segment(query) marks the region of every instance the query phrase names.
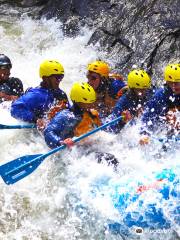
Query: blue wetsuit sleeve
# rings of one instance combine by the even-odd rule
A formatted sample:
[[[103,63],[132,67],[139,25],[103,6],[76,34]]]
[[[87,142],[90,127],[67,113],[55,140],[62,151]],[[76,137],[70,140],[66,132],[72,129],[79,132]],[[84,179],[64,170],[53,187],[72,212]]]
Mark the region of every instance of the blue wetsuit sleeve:
[[[24,108],[23,108],[21,112],[21,109],[19,109],[18,118],[19,119],[23,121],[29,122],[32,123],[36,123],[36,119],[37,120],[34,113],[28,109]],[[13,109],[12,111],[12,117],[13,115]],[[14,114],[14,117],[16,117],[16,114]]]
[[[105,120],[106,121],[102,121],[105,123],[117,118],[117,117],[121,116],[123,111],[128,110],[129,110],[130,104],[129,100],[128,99],[126,94],[124,94],[118,101],[115,106],[112,112],[113,113],[109,115]],[[119,120],[119,121],[113,124],[106,129],[106,131],[117,133],[123,128],[125,124],[123,120]]]
[[[45,130],[44,133],[45,140],[47,144],[50,148],[54,148],[60,146],[61,146],[61,141],[65,140],[66,138],[73,137],[74,135],[73,131],[75,127],[75,126],[78,122],[78,120],[74,115],[74,114],[68,110],[63,110],[56,115],[48,125]]]
[[[111,82],[109,88],[109,96],[113,97],[111,98],[116,98],[118,93],[122,88],[126,86],[126,83],[124,81],[118,80],[111,80]]]
[[[120,98],[119,98],[112,112],[112,113],[115,117],[119,117],[122,113],[123,111],[128,110],[130,106],[129,101],[126,94],[125,94]]]
[[[49,105],[52,101],[53,98],[51,94],[45,91],[43,92],[38,89],[30,89],[28,92],[12,103],[11,108],[11,113],[12,117],[25,121],[30,122],[36,122],[37,118],[41,117],[41,116],[45,111],[49,109]]]
[[[21,99],[20,99],[16,100],[16,101],[12,103],[11,108],[11,116],[17,119],[18,119],[29,122],[36,122],[36,120],[35,113],[30,109],[22,102],[21,103]]]
[[[164,89],[162,88],[160,89],[158,89],[152,98],[148,103],[143,115],[142,114],[142,119],[143,127],[141,128],[141,132],[144,133],[151,131],[153,131],[154,128],[156,124],[156,122],[160,120],[161,122],[160,116],[163,116],[165,113],[167,109],[168,94],[164,94]]]

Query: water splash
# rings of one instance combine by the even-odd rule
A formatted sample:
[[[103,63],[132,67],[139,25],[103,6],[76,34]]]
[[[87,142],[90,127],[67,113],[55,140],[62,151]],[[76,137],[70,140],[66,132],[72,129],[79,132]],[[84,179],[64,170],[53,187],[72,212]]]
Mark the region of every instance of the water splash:
[[[117,211],[112,206],[107,185],[111,181],[117,182],[124,176],[134,178],[143,172],[144,175],[150,176],[152,171],[167,167],[177,166],[179,159],[179,150],[176,148],[172,155],[169,153],[164,154],[161,159],[154,158],[154,152],[161,151],[161,143],[155,144],[143,149],[138,146],[138,132],[135,126],[123,130],[121,134],[117,135],[105,133],[98,133],[92,137],[94,144],[89,147],[88,151],[81,146],[74,147],[71,151],[67,150],[59,153],[48,159],[32,174],[15,185],[11,186],[6,186],[1,180],[0,185],[1,190],[0,205],[0,239],[6,240],[13,239],[34,239],[38,240],[51,239],[55,240],[78,239],[114,239],[121,239],[121,236],[116,236],[106,232],[104,228],[109,217],[119,217]],[[68,38],[64,36],[61,30],[62,26],[60,22],[53,20],[33,20],[29,18],[23,18],[19,20],[14,18],[13,21],[5,19],[0,22],[0,52],[8,55],[12,60],[13,66],[12,75],[21,78],[24,83],[25,87],[37,86],[40,81],[38,74],[39,63],[46,58],[56,58],[65,66],[65,78],[62,83],[62,87],[68,94],[71,84],[75,81],[84,80],[86,71],[87,64],[99,56],[103,56],[103,53],[99,53],[93,46],[86,46],[91,33],[88,29],[83,28],[79,36],[72,38]],[[1,163],[11,160],[23,155],[47,152],[49,150],[45,144],[43,138],[38,134],[36,130],[2,130],[0,142],[1,149],[0,158]],[[95,157],[94,151],[99,151],[112,153],[116,156],[120,163],[116,172],[105,164],[97,164]],[[99,188],[99,195],[95,198],[93,192],[93,187],[95,183]],[[9,122],[13,120],[7,115],[3,115],[3,121]],[[152,234],[146,235],[140,239],[152,239]],[[155,233],[155,238],[160,240],[162,238],[159,234]],[[172,231],[166,239],[173,239]],[[144,201],[148,200],[148,195],[144,195]]]

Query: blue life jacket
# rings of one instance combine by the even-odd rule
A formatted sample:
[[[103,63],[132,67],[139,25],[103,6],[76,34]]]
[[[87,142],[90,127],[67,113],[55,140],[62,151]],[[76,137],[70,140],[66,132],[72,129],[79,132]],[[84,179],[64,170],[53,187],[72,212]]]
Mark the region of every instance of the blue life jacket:
[[[25,121],[30,122],[36,122],[37,118],[42,118],[44,115],[56,101],[61,99],[63,100],[67,100],[67,104],[68,102],[67,95],[60,89],[48,89],[40,87],[35,87],[37,88],[31,88],[22,96],[18,99],[12,103],[11,109],[11,113],[12,117]]]

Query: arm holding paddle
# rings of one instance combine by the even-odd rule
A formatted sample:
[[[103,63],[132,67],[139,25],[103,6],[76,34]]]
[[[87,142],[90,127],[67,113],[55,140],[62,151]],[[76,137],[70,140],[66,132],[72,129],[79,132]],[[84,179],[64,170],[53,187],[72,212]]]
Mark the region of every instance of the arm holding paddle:
[[[63,110],[57,114],[47,126],[44,132],[45,141],[50,148],[54,148],[62,145],[64,140],[67,138],[70,138],[74,136],[74,132],[73,131],[74,127],[78,122],[78,120],[72,112],[68,110]]]
[[[4,164],[0,166],[0,174],[3,180],[6,184],[13,184],[19,181],[27,176],[33,172],[41,163],[44,159],[53,154],[66,148],[66,145],[62,145],[62,146],[55,148],[44,154],[27,155],[23,156]],[[112,124],[116,123],[122,119],[122,116],[119,117],[101,126],[96,128],[89,132],[82,135],[81,136],[74,139],[74,143],[78,142],[87,137],[97,132],[106,128]]]

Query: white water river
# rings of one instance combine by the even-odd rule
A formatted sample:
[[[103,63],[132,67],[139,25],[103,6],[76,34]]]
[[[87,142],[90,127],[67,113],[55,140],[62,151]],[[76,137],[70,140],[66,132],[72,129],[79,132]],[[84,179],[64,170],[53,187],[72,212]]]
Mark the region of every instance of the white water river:
[[[161,151],[162,143],[155,142],[146,147],[139,147],[137,143],[139,137],[136,127],[128,127],[117,136],[106,133],[99,133],[91,137],[93,143],[90,147],[92,154],[87,155],[81,146],[76,146],[71,150],[66,150],[46,159],[32,174],[15,184],[8,186],[0,178],[0,239],[5,240],[99,240],[109,240],[124,239],[119,235],[114,235],[103,230],[108,218],[115,216],[113,207],[108,198],[93,198],[91,192],[91,187],[96,178],[118,180],[123,176],[136,179],[142,174],[148,177],[153,172],[166,168],[175,168],[179,165],[180,151],[177,144],[159,158],[153,156]],[[11,58],[13,66],[11,75],[19,78],[23,81],[25,88],[38,85],[40,81],[38,74],[39,65],[42,60],[50,58],[59,60],[65,68],[65,77],[61,86],[68,95],[72,82],[85,80],[87,64],[103,54],[97,51],[94,46],[86,46],[91,33],[88,29],[82,29],[81,34],[74,38],[66,38],[61,31],[61,23],[50,20],[33,20],[26,18],[19,20],[15,18],[9,19],[2,17],[0,21],[0,53],[4,53]],[[41,135],[35,130],[0,130],[0,165],[23,155],[41,153],[49,151]],[[178,227],[175,223],[168,232],[148,232],[141,235],[134,234],[133,239],[160,239],[173,240],[178,238]],[[93,153],[93,149],[114,154],[120,162],[117,172],[104,164],[98,164]],[[79,215],[75,209],[79,202],[89,207],[85,216]],[[1,107],[1,123],[11,123],[12,119],[8,115],[7,110]],[[150,195],[144,195],[145,201],[155,197]]]

